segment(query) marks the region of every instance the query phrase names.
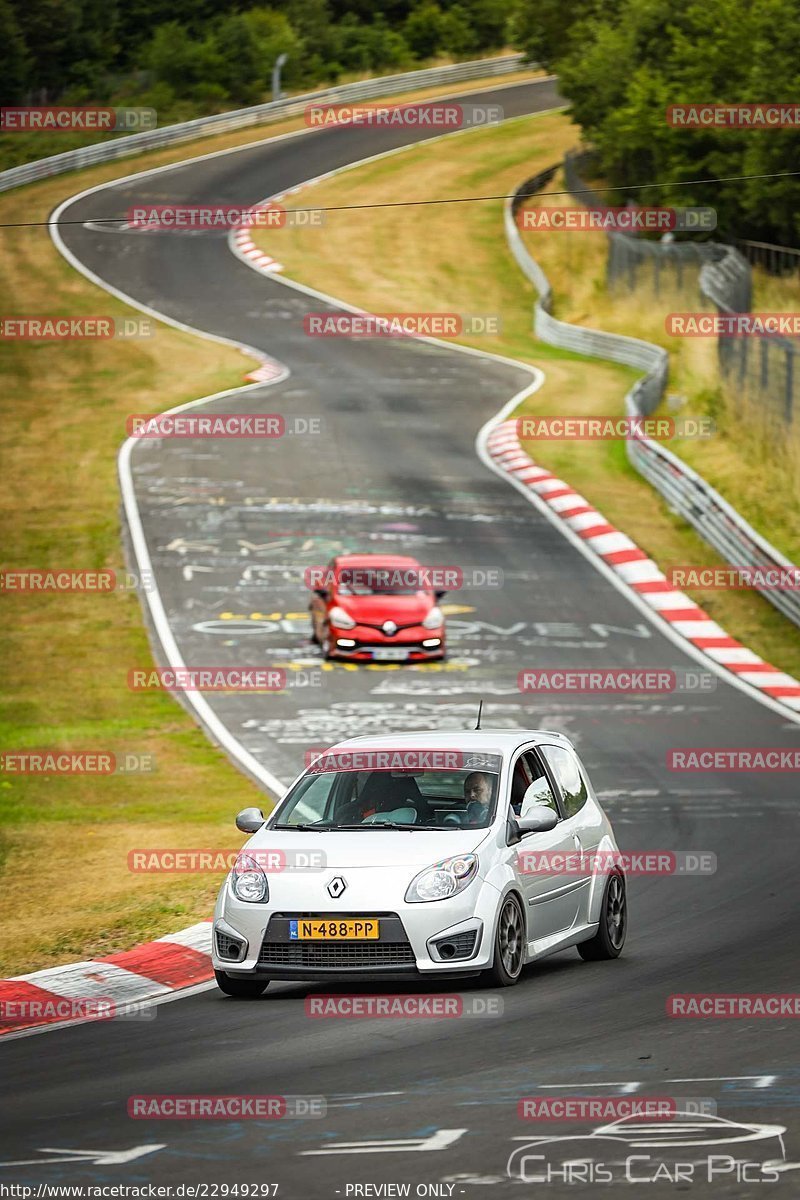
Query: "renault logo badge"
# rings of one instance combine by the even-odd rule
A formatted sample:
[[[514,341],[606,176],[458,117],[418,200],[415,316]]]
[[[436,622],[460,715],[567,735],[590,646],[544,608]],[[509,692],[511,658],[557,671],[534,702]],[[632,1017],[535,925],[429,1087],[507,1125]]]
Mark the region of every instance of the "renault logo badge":
[[[339,898],[346,889],[347,886],[345,881],[340,875],[332,879],[327,886],[327,890],[330,896],[335,899]]]
[[[397,627],[396,623],[390,620],[386,620],[381,628],[386,636],[391,636],[397,632]]]

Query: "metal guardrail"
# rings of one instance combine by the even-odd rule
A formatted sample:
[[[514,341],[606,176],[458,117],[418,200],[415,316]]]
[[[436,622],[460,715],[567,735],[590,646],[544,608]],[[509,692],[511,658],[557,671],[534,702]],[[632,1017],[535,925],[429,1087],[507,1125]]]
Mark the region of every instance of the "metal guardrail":
[[[625,395],[625,409],[628,416],[646,416],[652,413],[662,398],[668,375],[668,354],[664,349],[638,339],[573,325],[552,317],[552,288],[543,270],[528,251],[520,235],[515,216],[526,198],[540,190],[559,171],[559,164],[525,181],[505,203],[504,222],[507,241],[515,260],[540,295],[534,306],[534,333],[546,343],[593,357],[599,357],[643,369],[646,373]],[[723,497],[681,459],[651,438],[626,440],[627,454],[634,468],[662,494],[672,510],[682,517],[732,565],[771,570],[797,568],[751,526]],[[760,592],[793,623],[800,626],[800,591],[759,588]]]
[[[17,166],[0,173],[0,192],[28,183],[68,171],[187,141],[210,134],[220,134],[301,114],[308,105],[315,103],[341,103],[380,98],[397,92],[412,91],[441,84],[465,82],[478,78],[488,78],[525,69],[535,68],[537,64],[527,62],[524,53],[508,55],[381,77],[304,94],[148,131],[119,137]]]

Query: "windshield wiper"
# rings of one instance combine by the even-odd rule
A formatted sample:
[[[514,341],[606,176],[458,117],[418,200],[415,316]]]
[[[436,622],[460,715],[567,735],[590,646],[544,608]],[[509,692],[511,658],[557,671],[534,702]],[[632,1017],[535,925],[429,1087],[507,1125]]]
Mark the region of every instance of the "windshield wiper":
[[[375,828],[384,829],[388,828],[409,831],[424,829],[424,826],[398,822],[388,821],[371,821],[356,827],[359,828]]]
[[[335,823],[328,820],[321,820],[316,822],[295,824],[285,823],[277,823],[271,826],[271,829],[288,831],[297,830],[301,831],[320,830],[343,828]]]
[[[278,823],[269,828],[276,830],[289,831],[295,830],[304,831],[349,831],[369,829],[373,828],[384,829],[413,830],[426,828],[425,826],[396,822],[383,822],[373,821],[355,824],[340,824],[327,820],[322,820],[317,822],[296,824]]]

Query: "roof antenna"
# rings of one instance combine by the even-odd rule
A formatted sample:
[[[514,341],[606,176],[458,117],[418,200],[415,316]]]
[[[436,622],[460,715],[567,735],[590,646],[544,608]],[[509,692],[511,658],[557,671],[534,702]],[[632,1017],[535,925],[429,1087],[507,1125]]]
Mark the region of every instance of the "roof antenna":
[[[482,712],[483,700],[481,699],[479,703],[479,707],[477,721],[475,727],[474,727],[476,731],[481,729],[481,716]]]

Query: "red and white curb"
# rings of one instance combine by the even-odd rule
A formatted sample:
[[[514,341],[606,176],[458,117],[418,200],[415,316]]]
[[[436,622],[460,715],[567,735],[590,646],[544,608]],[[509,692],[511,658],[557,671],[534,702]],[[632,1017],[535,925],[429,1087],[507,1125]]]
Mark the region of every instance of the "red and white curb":
[[[716,663],[738,678],[796,713],[800,711],[800,681],[771,665],[731,636],[686,594],[674,588],[660,569],[630,538],[608,522],[586,499],[565,482],[534,462],[522,446],[518,437],[516,419],[508,419],[495,426],[485,441],[488,454],[497,466],[531,490],[632,590],[681,636]]]
[[[246,226],[233,231],[231,235],[231,244],[237,256],[244,259],[247,264],[261,271],[272,273],[279,272],[284,269],[282,264],[264,252],[253,242],[250,231]]]
[[[276,273],[284,271],[284,265],[262,251],[253,241],[248,226],[232,230],[229,236],[229,244],[233,254],[248,266],[262,273]],[[315,183],[335,173],[331,172],[304,182],[284,192],[269,197],[253,207],[255,212],[279,203],[288,195],[294,195]]]
[[[265,359],[260,366],[245,376],[245,379],[252,382],[273,382],[288,375],[288,371],[282,364],[270,359]]]
[[[132,1015],[145,1002],[161,998],[173,992],[210,981],[213,977],[211,961],[211,921],[207,920],[151,942],[105,957],[42,970],[0,981],[0,1036],[44,1026],[82,1023],[87,1020],[107,1019]]]

